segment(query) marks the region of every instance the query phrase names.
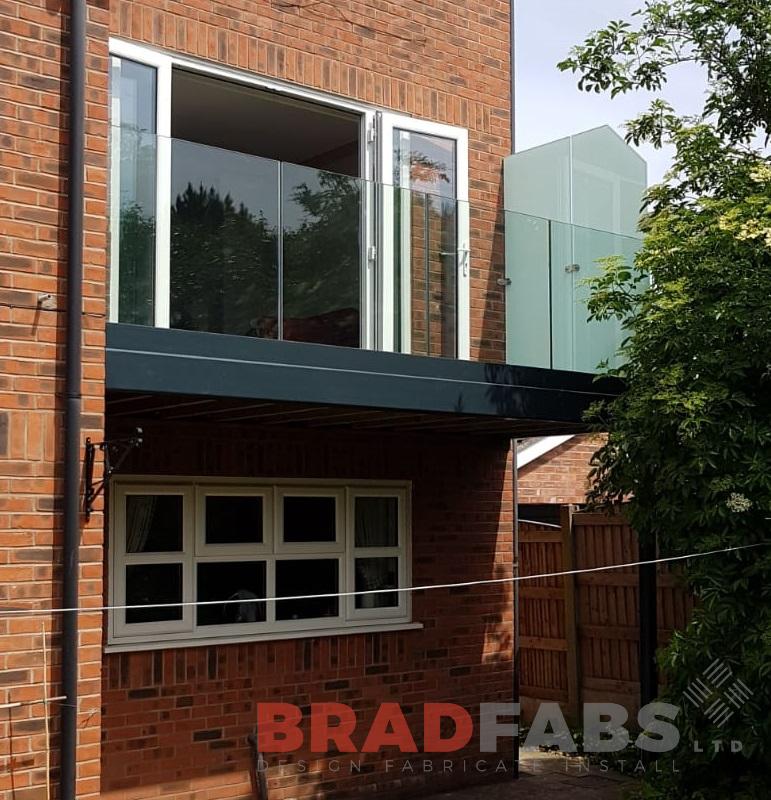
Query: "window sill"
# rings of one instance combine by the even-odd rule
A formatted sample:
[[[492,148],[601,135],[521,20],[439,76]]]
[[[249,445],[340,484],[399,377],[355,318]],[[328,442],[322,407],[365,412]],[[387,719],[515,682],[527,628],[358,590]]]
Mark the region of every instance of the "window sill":
[[[392,623],[378,623],[323,629],[313,629],[245,635],[241,637],[233,636],[193,637],[187,639],[129,642],[112,641],[104,647],[104,654],[172,649],[218,645],[240,644],[306,638],[316,638],[382,632],[392,632],[424,629],[421,622],[394,622]]]

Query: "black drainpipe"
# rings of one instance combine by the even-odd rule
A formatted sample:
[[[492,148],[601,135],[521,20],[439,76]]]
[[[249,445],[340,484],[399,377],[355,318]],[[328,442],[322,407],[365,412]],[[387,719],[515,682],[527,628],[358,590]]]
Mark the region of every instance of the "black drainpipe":
[[[62,693],[67,697],[61,708],[61,745],[60,800],[76,800],[76,766],[78,679],[78,630],[80,525],[81,401],[82,311],[84,181],[84,148],[86,17],[86,0],[70,0],[68,190],[68,251],[66,291],[67,325],[65,354],[64,471],[62,581],[62,605],[66,609],[62,621]]]

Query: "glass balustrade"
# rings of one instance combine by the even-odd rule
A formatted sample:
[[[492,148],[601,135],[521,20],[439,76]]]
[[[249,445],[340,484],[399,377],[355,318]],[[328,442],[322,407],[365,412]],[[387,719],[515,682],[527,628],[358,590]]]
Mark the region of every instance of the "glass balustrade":
[[[155,135],[128,128],[112,128],[111,153],[113,170],[111,188],[111,316],[123,322],[152,326],[154,320],[156,232],[156,204],[157,194],[156,181],[157,141]],[[116,268],[119,263],[119,278]]]
[[[112,136],[113,185],[111,319],[118,322],[352,347],[371,347],[418,354],[453,357],[457,354],[458,237],[459,201],[191,142],[115,127]]]
[[[507,336],[507,362],[516,364],[593,373],[603,363],[616,367],[619,363],[618,349],[625,335],[618,320],[589,321],[587,280],[602,273],[602,260],[614,256],[622,257],[631,266],[642,239],[512,212],[505,212],[506,272],[509,283],[506,314]]]
[[[460,280],[469,270],[468,255],[459,232],[470,219],[468,204],[446,197],[368,181],[362,179],[116,126],[112,129],[111,320],[117,322],[446,357],[458,356]],[[622,333],[616,321],[588,322],[586,278],[599,274],[599,259],[618,254],[631,262],[641,240],[512,212],[501,212],[505,225],[507,290],[506,295],[507,361],[514,364],[591,372],[605,359],[614,364]]]

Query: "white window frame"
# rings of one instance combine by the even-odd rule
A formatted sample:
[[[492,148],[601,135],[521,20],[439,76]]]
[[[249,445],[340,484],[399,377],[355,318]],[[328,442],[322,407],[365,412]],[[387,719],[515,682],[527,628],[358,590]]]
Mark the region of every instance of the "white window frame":
[[[228,68],[117,38],[109,38],[109,56],[133,61],[156,68],[156,133],[157,137],[156,230],[154,317],[154,327],[170,328],[170,238],[171,216],[171,107],[172,73],[175,67],[205,75],[216,77],[310,101],[358,114],[360,118],[360,173],[363,180],[362,213],[366,222],[362,227],[362,240],[360,244],[366,266],[361,276],[362,321],[361,326],[361,348],[368,349],[374,348],[375,292],[374,269],[377,264],[367,256],[374,247],[375,226],[370,222],[374,207],[372,194],[367,188],[375,177],[376,152],[371,133],[375,128],[375,111],[362,104],[346,101],[341,98],[279,81],[266,79],[249,72]],[[110,322],[118,322],[118,261],[111,256]],[[118,253],[115,215],[117,206],[113,204],[111,214],[111,253]]]
[[[241,639],[246,636],[264,631],[274,613],[273,604],[270,600],[261,604],[265,607],[266,622],[224,624],[220,625],[207,625],[197,626],[197,607],[191,607],[193,614],[192,624],[189,634],[204,638],[208,635],[231,636]],[[192,560],[191,589],[191,597],[194,597],[197,585],[197,570],[199,564],[212,563],[225,563],[229,562],[242,563],[246,561],[261,562],[265,564],[265,577],[266,595],[271,597],[271,561],[265,553],[256,553],[247,555],[213,555],[197,556]],[[196,630],[201,633],[195,635]]]
[[[156,193],[156,253],[154,293],[154,327],[168,328],[170,324],[170,281],[171,101],[172,71],[175,67],[264,89],[359,114],[361,119],[360,175],[363,180],[362,205],[363,218],[361,247],[365,265],[361,277],[362,322],[361,327],[361,348],[394,351],[397,335],[393,328],[393,201],[389,190],[393,174],[392,140],[394,127],[456,140],[458,220],[458,259],[457,358],[470,358],[470,241],[468,195],[468,131],[463,128],[383,111],[362,103],[288,83],[124,40],[110,37],[109,56],[123,58],[154,67],[157,71],[156,98],[157,170]],[[110,322],[118,322],[118,261],[117,207],[113,202],[111,214]],[[387,189],[379,193],[375,181]],[[380,269],[380,282],[375,279],[378,265]]]
[[[338,591],[346,592],[346,573],[343,553],[324,550],[314,554],[307,552],[277,552],[273,560],[273,570],[272,597],[277,597],[276,590],[276,566],[279,561],[284,562],[296,560],[334,560],[338,562]],[[338,628],[346,624],[345,605],[345,598],[341,596],[338,600],[338,614],[334,617],[323,617],[293,620],[275,620],[274,624],[277,631],[285,631],[289,632],[301,630],[310,631],[330,628]],[[312,555],[317,555],[319,559],[314,559]],[[276,638],[281,638],[278,634]]]
[[[273,539],[273,504],[274,494],[271,487],[256,486],[206,485],[196,485],[195,490],[195,513],[194,518],[195,540],[195,550],[192,567],[191,586],[191,597],[196,593],[198,565],[202,563],[217,563],[253,561],[265,563],[265,579],[266,595],[271,596],[271,562],[269,557],[272,553]],[[208,496],[249,496],[262,498],[262,543],[207,544],[206,539],[206,524],[205,503]],[[264,629],[266,622],[242,623],[227,625],[197,625],[197,609],[193,608],[193,626],[190,633],[196,630],[215,632],[219,635],[243,636],[249,633],[257,633]],[[269,601],[264,604],[266,621],[272,618],[273,604]]]
[[[302,481],[287,479],[251,480],[141,476],[125,476],[110,485],[108,605],[126,606],[125,568],[128,564],[183,563],[183,604],[195,602],[198,564],[253,561],[266,563],[266,594],[270,599],[276,597],[276,565],[279,560],[337,559],[340,593],[355,591],[355,556],[399,556],[399,586],[408,587],[411,580],[410,482],[398,481],[346,481],[332,480]],[[340,596],[337,616],[297,620],[275,620],[275,600],[266,601],[266,622],[197,626],[195,605],[183,606],[182,620],[125,624],[125,611],[114,609],[108,612],[107,650],[162,649],[172,647],[350,633],[420,627],[411,621],[411,593],[399,592],[399,606],[377,609],[356,609],[354,596]],[[125,550],[125,497],[134,494],[178,494],[183,496],[183,552],[126,554]],[[263,542],[259,544],[205,544],[205,499],[206,495],[255,496],[263,497]],[[337,541],[333,543],[282,543],[280,515],[283,496],[333,496],[336,500]],[[359,496],[396,496],[399,504],[399,547],[379,548],[355,548],[354,503]]]
[[[156,69],[156,143],[155,274],[153,303],[155,327],[168,328],[170,324],[170,253],[171,205],[169,201],[171,189],[171,88],[173,59],[169,55],[159,51],[129,42],[110,39],[110,56],[130,60]],[[113,297],[112,284],[115,273],[115,296],[117,296],[118,270],[113,270],[111,265],[110,275],[111,283],[111,301]],[[111,302],[110,321],[117,321],[118,305]],[[117,234],[113,231],[111,238],[111,254],[117,252]],[[111,221],[114,227],[116,209],[113,207]]]
[[[109,297],[108,320],[112,322],[118,322],[119,318],[120,289],[119,285],[120,273],[120,174],[121,156],[120,107],[119,97],[115,89],[116,78],[119,78],[119,69],[120,59],[111,52],[110,57],[110,153],[109,157],[110,173],[110,244],[109,257],[110,261],[108,274],[109,284]]]
[[[209,556],[242,556],[263,555],[272,553],[273,541],[273,492],[270,487],[196,486],[195,492],[196,496],[196,543],[195,554],[197,558]],[[210,544],[206,542],[206,525],[205,504],[207,496],[241,496],[262,498],[262,543],[254,543]]]
[[[126,539],[124,535],[111,543],[112,563],[111,584],[119,601],[111,600],[110,605],[126,605],[126,568],[133,565],[168,564],[182,564],[182,603],[192,602],[192,582],[194,529],[192,512],[193,504],[193,488],[184,484],[143,484],[121,484],[115,487],[110,506],[114,511],[111,515],[121,530],[126,531],[125,500],[128,495],[165,495],[182,496],[183,512],[182,550],[168,552],[126,553]],[[110,624],[115,636],[151,636],[155,634],[189,634],[193,627],[193,607],[183,604],[181,619],[143,623],[126,623],[126,610],[114,608],[110,613]]]
[[[346,519],[348,527],[346,538],[347,557],[346,564],[351,573],[348,577],[348,585],[355,589],[355,562],[357,557],[395,557],[399,558],[398,582],[400,587],[410,585],[411,539],[407,534],[410,515],[409,494],[406,490],[373,487],[352,488],[347,489],[347,512]],[[398,540],[396,547],[357,547],[355,541],[355,502],[358,497],[396,497],[398,504]],[[411,592],[398,592],[398,605],[392,607],[374,608],[356,608],[356,595],[346,598],[348,606],[347,612],[349,619],[377,619],[385,617],[409,618],[411,611]]]
[[[275,516],[275,552],[282,555],[315,553],[328,553],[332,554],[345,552],[345,530],[344,523],[345,505],[344,501],[345,495],[344,488],[325,488],[318,486],[309,485],[305,487],[276,487]],[[283,503],[284,497],[298,497],[330,497],[335,500],[336,518],[335,540],[331,542],[284,542],[283,509]]]

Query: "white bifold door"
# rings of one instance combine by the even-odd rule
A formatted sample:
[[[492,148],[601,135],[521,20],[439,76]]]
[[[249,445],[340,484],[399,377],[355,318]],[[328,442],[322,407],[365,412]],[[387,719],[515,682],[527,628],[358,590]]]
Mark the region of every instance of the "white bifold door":
[[[381,272],[382,345],[384,349],[406,353],[457,358],[469,358],[469,230],[467,132],[463,129],[391,114],[384,113],[379,116],[380,164],[382,186],[379,191],[382,211],[380,228]]]

